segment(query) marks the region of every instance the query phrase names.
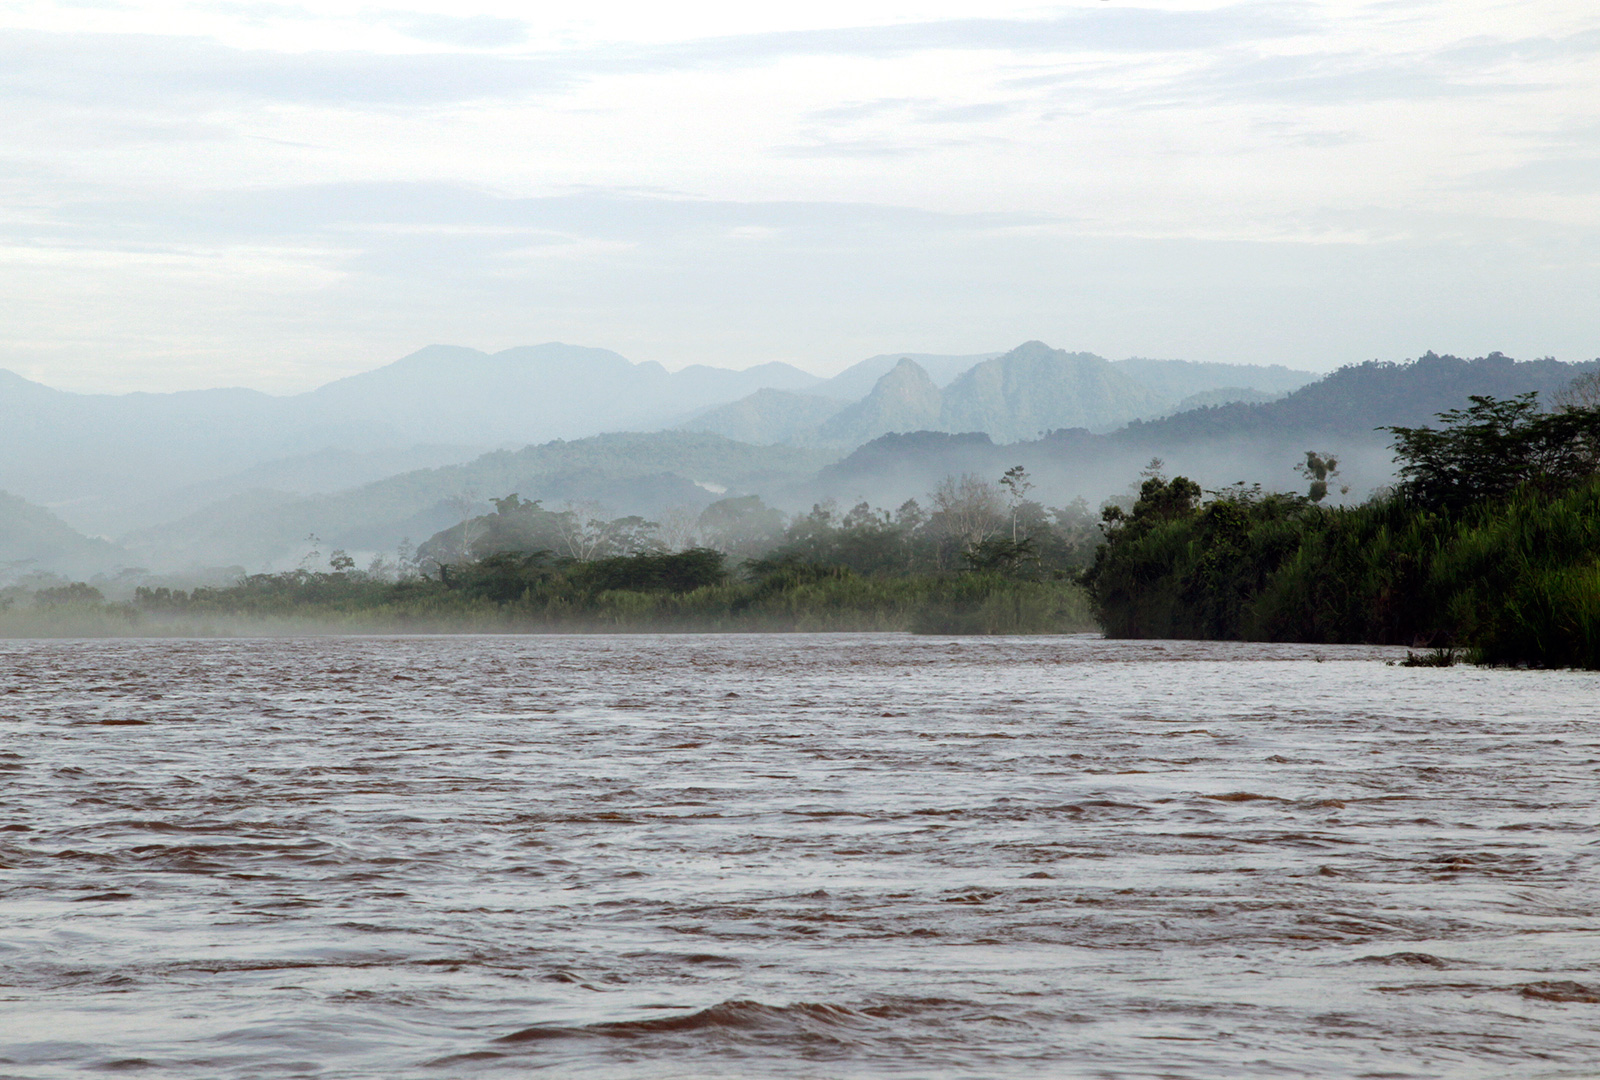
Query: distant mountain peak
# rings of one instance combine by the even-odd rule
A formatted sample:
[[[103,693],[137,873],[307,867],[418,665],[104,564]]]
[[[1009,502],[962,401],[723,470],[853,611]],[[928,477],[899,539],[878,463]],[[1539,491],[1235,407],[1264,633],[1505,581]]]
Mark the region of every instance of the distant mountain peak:
[[[941,396],[941,392],[928,373],[920,364],[908,357],[900,359],[890,371],[881,376],[862,404],[870,409],[925,416],[930,420],[937,417]]]
[[[915,385],[937,388],[927,370],[910,357],[902,357],[890,370],[880,377],[872,392],[878,393],[886,388]]]
[[[1000,357],[979,364],[955,380],[944,392],[939,427],[947,431],[986,431],[1003,442],[1032,439],[1049,430],[1064,427],[1108,428],[1159,410],[1164,400],[1146,385],[1122,373],[1110,362],[1091,353],[1068,353],[1038,341],[1028,341]]]
[[[707,410],[678,426],[679,430],[709,432],[754,445],[769,445],[795,441],[839,410],[841,404],[835,399],[770,388],[762,388],[736,401]]]
[[[841,410],[820,427],[818,435],[825,443],[846,445],[859,445],[890,432],[914,431],[937,426],[943,395],[925,369],[911,358],[903,357],[887,372],[880,377],[863,400]]]

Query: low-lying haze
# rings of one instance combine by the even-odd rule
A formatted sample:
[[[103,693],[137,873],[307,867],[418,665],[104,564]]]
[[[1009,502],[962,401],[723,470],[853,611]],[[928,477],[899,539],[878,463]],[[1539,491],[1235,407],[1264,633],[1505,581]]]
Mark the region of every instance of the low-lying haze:
[[[303,391],[438,341],[494,349],[552,339],[597,343],[671,368],[784,360],[822,375],[889,349],[978,354],[1033,337],[1109,356],[1169,356],[1326,370],[1351,361],[1445,351],[1586,359],[1599,351],[1600,12],[1592,4],[1318,0],[1302,3],[823,3],[778,9],[601,2],[554,14],[507,3],[409,3],[402,7],[130,3],[98,6],[23,0],[0,9],[0,366],[62,389],[111,391],[243,385],[279,393]]]

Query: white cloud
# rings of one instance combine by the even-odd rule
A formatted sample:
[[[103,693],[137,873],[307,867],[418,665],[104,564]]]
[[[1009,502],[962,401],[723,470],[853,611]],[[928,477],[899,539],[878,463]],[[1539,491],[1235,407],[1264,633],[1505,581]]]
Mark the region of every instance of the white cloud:
[[[186,3],[74,6],[23,1],[0,11],[0,291],[13,297],[0,362],[57,383],[312,382],[437,339],[492,346],[562,336],[670,362],[748,363],[778,357],[826,367],[865,351],[996,349],[1030,336],[1108,352],[1270,359],[1314,365],[1435,348],[1600,354],[1593,303],[1545,303],[1593,281],[1593,259],[1576,240],[1600,230],[1592,182],[1600,155],[1600,10],[1572,2],[1075,3],[1044,9],[1016,4],[828,2],[798,7],[601,3],[554,16],[518,5]],[[1546,283],[1520,310],[1494,298],[1524,295],[1526,281]]]

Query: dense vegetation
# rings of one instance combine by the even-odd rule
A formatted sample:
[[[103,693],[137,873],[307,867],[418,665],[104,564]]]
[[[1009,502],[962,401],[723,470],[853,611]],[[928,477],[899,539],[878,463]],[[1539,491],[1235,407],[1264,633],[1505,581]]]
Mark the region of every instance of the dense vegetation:
[[[1336,464],[1312,453],[1306,458],[1313,489],[1305,496],[1238,487],[1209,494],[1184,477],[1146,479],[1132,510],[1106,509],[1108,539],[1086,576],[1096,617],[1110,636],[1380,643],[1468,648],[1480,662],[1600,668],[1600,406],[1578,400],[1541,413],[1534,393],[1507,400],[1475,395],[1469,408],[1442,412],[1439,427],[1392,428],[1401,483],[1359,506],[1329,507],[1321,503]]]
[[[333,552],[326,569],[243,576],[227,585],[189,589],[139,586],[128,603],[106,603],[98,591],[81,584],[33,591],[30,603],[0,618],[0,629],[18,633],[90,632],[292,627],[368,630],[909,630],[934,633],[1035,633],[1090,630],[1087,601],[1076,579],[1099,535],[1085,504],[1050,511],[1027,498],[1030,482],[1017,467],[996,483],[971,476],[952,478],[931,494],[929,512],[911,499],[893,513],[861,504],[842,514],[828,503],[789,519],[752,496],[727,499],[671,529],[636,516],[603,521],[568,508],[555,512],[514,495],[495,500],[495,511],[443,531],[396,564],[379,559],[363,571],[342,551]]]
[[[654,521],[637,516],[606,519],[578,506],[554,511],[514,494],[493,501],[495,512],[466,520],[426,540],[414,554],[416,569],[431,577],[442,567],[467,564],[499,554],[551,554],[584,563],[608,557],[705,547],[724,552],[735,564],[748,560],[796,561],[846,569],[868,577],[953,573],[976,569],[1001,569],[1025,577],[1065,577],[1087,565],[1101,536],[1094,513],[1082,499],[1062,508],[1048,508],[1027,496],[1033,484],[1019,466],[994,483],[972,474],[947,478],[929,494],[927,508],[913,498],[891,511],[861,502],[843,512],[831,501],[814,505],[808,513],[787,516],[752,495],[724,498],[694,516],[665,515]]]
[[[186,591],[140,589],[130,609],[148,623],[208,624],[310,622],[345,629],[614,631],[629,630],[909,630],[934,633],[1019,633],[1091,629],[1082,589],[1070,580],[1028,578],[990,569],[956,574],[859,575],[845,566],[812,563],[792,558],[753,562],[737,574],[728,572],[721,552],[701,548],[675,553],[644,553],[583,562],[507,552],[443,569],[438,577],[379,582],[357,572],[256,575],[227,588]]]
[[[948,476],[925,497],[891,511],[862,502],[844,511],[829,502],[789,517],[750,495],[725,498],[696,515],[606,518],[572,503],[557,511],[514,494],[493,501],[493,513],[468,516],[392,561],[377,557],[364,571],[339,550],[324,564],[315,551],[293,572],[250,575],[195,589],[104,585],[113,602],[88,585],[57,579],[0,590],[0,632],[15,634],[318,628],[361,630],[912,630],[960,633],[1055,632],[1088,629],[1090,611],[1110,636],[1362,642],[1469,649],[1483,662],[1600,667],[1600,373],[1589,373],[1557,395],[1547,411],[1532,392],[1506,399],[1477,395],[1430,426],[1390,426],[1400,482],[1358,505],[1328,505],[1340,487],[1336,459],[1309,451],[1299,467],[1309,483],[1305,494],[1273,493],[1245,484],[1207,493],[1189,479],[1149,471],[1137,495],[1106,506],[1097,520],[1084,502],[1049,509],[1029,497],[1032,482],[1019,465],[994,482],[974,475]]]
[[[1597,363],[1569,364],[1549,359],[1517,362],[1497,352],[1471,360],[1429,352],[1410,363],[1372,361],[1346,366],[1273,402],[1259,404],[1239,403],[1189,411],[1151,421],[1135,421],[1111,438],[1116,441],[1169,448],[1194,439],[1243,436],[1254,433],[1369,432],[1376,425],[1406,424],[1432,417],[1476,395],[1504,399],[1535,391],[1549,397],[1574,380],[1597,370]]]

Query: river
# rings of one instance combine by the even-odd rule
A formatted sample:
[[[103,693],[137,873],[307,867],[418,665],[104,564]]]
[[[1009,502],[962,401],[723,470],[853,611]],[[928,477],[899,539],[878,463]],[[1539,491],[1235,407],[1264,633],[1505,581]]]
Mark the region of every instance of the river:
[[[885,635],[636,635],[0,642],[0,1077],[361,1077],[1541,1077],[1593,1076],[1600,1059],[1600,674],[1393,667],[1391,649],[1050,638],[948,639]]]

